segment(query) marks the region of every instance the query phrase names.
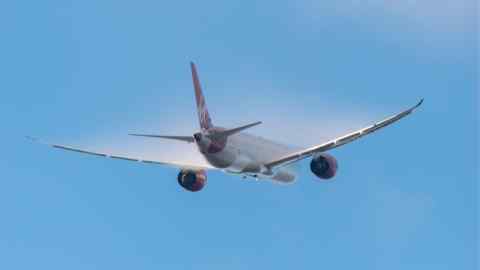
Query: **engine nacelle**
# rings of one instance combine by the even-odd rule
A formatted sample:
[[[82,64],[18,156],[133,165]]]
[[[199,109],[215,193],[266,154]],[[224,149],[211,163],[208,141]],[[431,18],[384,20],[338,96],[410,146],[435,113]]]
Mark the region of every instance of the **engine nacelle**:
[[[334,177],[338,168],[337,160],[332,156],[324,153],[320,154],[318,154],[314,156],[310,164],[310,167],[313,174],[322,179],[328,180]]]
[[[177,178],[179,184],[185,189],[192,192],[196,192],[202,190],[206,184],[207,180],[207,176],[205,171],[181,170]]]

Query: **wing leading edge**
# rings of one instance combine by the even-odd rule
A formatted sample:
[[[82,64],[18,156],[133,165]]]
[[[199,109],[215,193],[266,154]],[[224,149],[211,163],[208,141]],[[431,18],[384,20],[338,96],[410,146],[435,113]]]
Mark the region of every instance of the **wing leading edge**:
[[[282,167],[309,157],[316,153],[324,152],[344,145],[380,129],[389,125],[397,121],[410,114],[422,104],[424,100],[422,98],[416,105],[408,109],[383,120],[374,124],[359,130],[340,137],[336,138],[325,143],[308,148],[291,154],[276,160],[270,162],[264,165],[267,169],[271,170],[278,167]]]
[[[203,170],[207,170],[214,169],[214,167],[203,164],[191,164],[180,162],[161,161],[145,159],[137,157],[133,157],[124,155],[117,155],[92,151],[87,150],[68,146],[64,145],[52,144],[42,142],[35,138],[27,137],[30,141],[41,143],[57,149],[86,154],[94,156],[109,158],[136,162],[148,164],[162,165],[167,166],[174,167],[182,169]]]

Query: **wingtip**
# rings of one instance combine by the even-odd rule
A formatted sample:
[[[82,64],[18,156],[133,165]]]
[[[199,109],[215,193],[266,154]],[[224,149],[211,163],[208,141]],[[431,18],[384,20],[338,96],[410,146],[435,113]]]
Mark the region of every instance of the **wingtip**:
[[[424,101],[424,97],[423,99],[422,97],[415,107],[417,108],[418,107],[422,105]]]
[[[144,136],[141,134],[133,133],[129,133],[131,134],[128,134],[128,136],[140,137]]]
[[[130,136],[137,137],[144,137],[148,134],[133,133],[129,133],[128,135]]]

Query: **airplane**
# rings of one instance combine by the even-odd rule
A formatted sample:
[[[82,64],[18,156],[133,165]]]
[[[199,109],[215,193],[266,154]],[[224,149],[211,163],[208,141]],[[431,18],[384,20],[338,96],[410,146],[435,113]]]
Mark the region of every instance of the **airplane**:
[[[415,106],[361,129],[333,139],[323,143],[306,148],[295,148],[243,132],[262,123],[257,122],[233,128],[226,128],[214,125],[210,116],[206,103],[195,64],[191,61],[190,65],[192,76],[200,130],[192,135],[183,136],[173,135],[141,134],[135,133],[130,136],[170,140],[174,140],[186,143],[194,143],[207,162],[206,164],[190,164],[182,162],[142,159],[144,158],[121,155],[116,155],[87,150],[59,144],[46,144],[54,148],[96,156],[137,162],[175,167],[180,170],[177,177],[178,184],[186,190],[193,192],[201,191],[207,183],[207,170],[220,170],[226,173],[238,175],[243,178],[268,179],[274,182],[286,184],[295,182],[297,175],[292,165],[304,159],[311,158],[310,169],[315,176],[322,180],[328,180],[334,177],[338,169],[338,163],[335,157],[326,152],[347,144],[374,132],[391,124],[414,112],[423,102],[422,98]],[[28,138],[40,142],[36,138]]]

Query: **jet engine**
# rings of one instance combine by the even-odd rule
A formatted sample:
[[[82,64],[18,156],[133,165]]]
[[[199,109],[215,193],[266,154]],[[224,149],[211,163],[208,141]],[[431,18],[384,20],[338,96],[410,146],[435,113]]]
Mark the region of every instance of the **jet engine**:
[[[205,171],[204,171],[182,170],[178,175],[177,179],[179,184],[185,189],[192,192],[197,192],[203,189],[203,188],[206,184],[207,180],[207,176]]]
[[[326,180],[330,179],[334,177],[338,168],[337,161],[333,156],[323,153],[322,154],[318,154],[314,156],[310,164],[310,167],[313,174],[322,179]]]

